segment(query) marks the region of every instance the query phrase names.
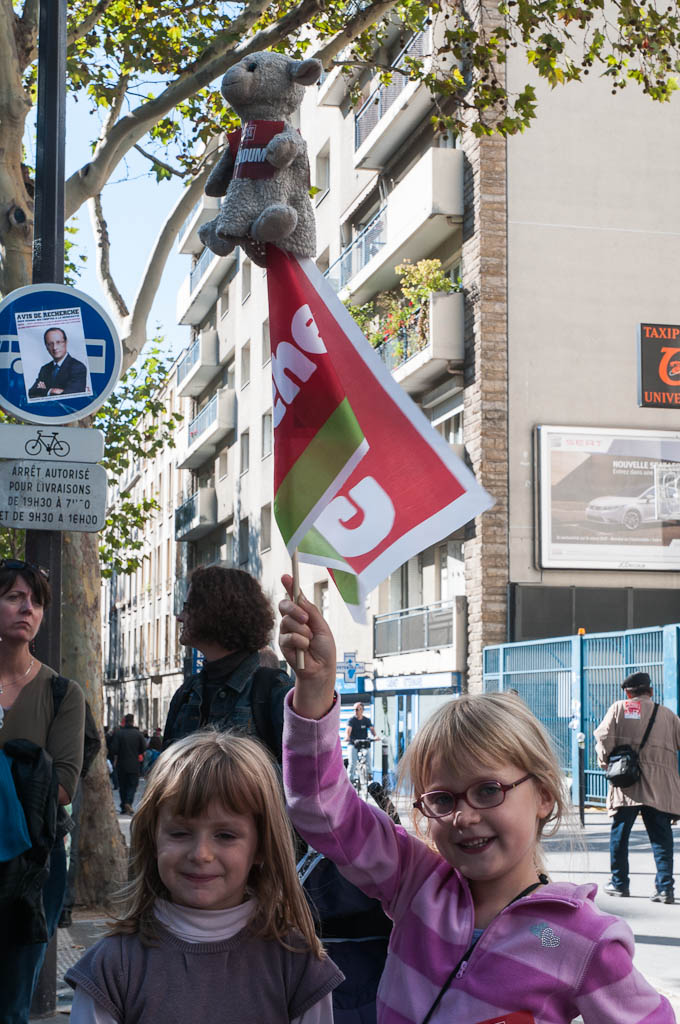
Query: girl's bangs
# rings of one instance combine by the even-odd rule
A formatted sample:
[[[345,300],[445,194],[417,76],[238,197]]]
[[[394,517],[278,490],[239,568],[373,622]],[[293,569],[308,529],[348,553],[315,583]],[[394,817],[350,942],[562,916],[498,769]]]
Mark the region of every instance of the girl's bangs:
[[[243,764],[239,765],[235,758],[229,757],[221,750],[222,756],[216,756],[215,747],[207,747],[198,754],[194,752],[190,764],[181,759],[173,765],[172,777],[167,779],[163,787],[162,804],[171,806],[173,813],[186,818],[196,818],[205,812],[212,801],[216,801],[235,814],[251,814],[257,816],[262,814],[261,787],[253,783],[250,773]]]

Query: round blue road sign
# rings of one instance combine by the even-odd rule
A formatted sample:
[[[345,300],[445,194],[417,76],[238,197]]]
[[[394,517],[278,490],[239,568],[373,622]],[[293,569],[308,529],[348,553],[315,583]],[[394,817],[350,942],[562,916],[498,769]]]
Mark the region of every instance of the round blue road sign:
[[[11,292],[0,304],[0,406],[9,413],[28,423],[61,424],[81,419],[97,410],[104,402],[118,381],[122,363],[122,347],[112,320],[101,306],[82,292],[65,285],[42,284],[26,286]]]

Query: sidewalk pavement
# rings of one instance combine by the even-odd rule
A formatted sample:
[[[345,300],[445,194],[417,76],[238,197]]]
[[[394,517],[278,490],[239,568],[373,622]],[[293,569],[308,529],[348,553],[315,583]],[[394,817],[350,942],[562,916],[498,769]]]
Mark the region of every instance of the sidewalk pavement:
[[[604,810],[587,810],[585,817],[584,848],[571,847],[568,839],[557,837],[545,842],[549,875],[555,880],[568,881],[577,883],[591,881],[599,885],[595,903],[603,910],[619,916],[627,922],[634,934],[636,947],[634,961],[636,966],[652,985],[668,998],[680,1023],[680,902],[670,906],[651,902],[649,898],[655,890],[655,865],[649,840],[639,815],[631,834],[629,846],[630,898],[609,897],[603,890],[610,877],[609,844],[610,820]],[[675,842],[675,875],[677,880],[680,869],[680,826],[673,827]],[[677,897],[680,901],[680,881],[676,887]]]
[[[680,972],[678,968],[680,944],[680,903],[670,906],[650,902],[649,897],[654,890],[654,862],[648,838],[639,818],[629,838],[631,895],[627,900],[609,896],[602,891],[609,878],[609,819],[604,811],[588,810],[586,814],[585,833],[574,843],[564,837],[545,840],[549,874],[554,879],[579,883],[593,880],[600,887],[595,901],[604,911],[618,915],[626,920],[634,933],[636,945],[635,964],[652,985],[669,999],[680,1024]],[[68,1020],[72,991],[63,981],[64,972],[106,931],[105,917],[76,912],[72,927],[58,931],[57,980],[58,1014],[42,1020],[47,1024],[60,1024]],[[123,832],[129,834],[129,816],[118,818]],[[676,869],[680,852],[676,841]],[[677,840],[680,829],[676,825],[674,832]]]

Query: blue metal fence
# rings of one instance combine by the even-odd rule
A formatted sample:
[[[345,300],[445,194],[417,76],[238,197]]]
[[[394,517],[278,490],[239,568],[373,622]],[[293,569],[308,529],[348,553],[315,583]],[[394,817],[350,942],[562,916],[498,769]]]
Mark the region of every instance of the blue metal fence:
[[[564,772],[572,777],[573,802],[578,802],[578,732],[585,734],[585,801],[592,804],[604,804],[607,790],[606,780],[596,761],[593,732],[612,703],[622,697],[621,681],[633,671],[647,671],[651,677],[657,699],[677,713],[680,695],[679,661],[680,624],[602,634],[580,635],[490,646],[483,650],[483,685],[485,692],[515,690],[549,731]]]

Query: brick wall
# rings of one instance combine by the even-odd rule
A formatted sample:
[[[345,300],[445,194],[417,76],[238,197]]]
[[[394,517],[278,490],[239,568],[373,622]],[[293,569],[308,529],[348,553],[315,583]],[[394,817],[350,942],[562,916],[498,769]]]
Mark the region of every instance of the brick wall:
[[[465,543],[465,564],[468,611],[468,689],[472,692],[481,690],[482,647],[506,639],[507,595],[509,572],[508,527],[508,456],[507,417],[508,411],[507,316],[506,140],[497,136],[475,139],[469,132],[460,142],[466,155],[463,248],[463,283],[466,295],[466,351],[464,425],[465,444],[477,479],[495,497],[496,505],[469,525]]]

